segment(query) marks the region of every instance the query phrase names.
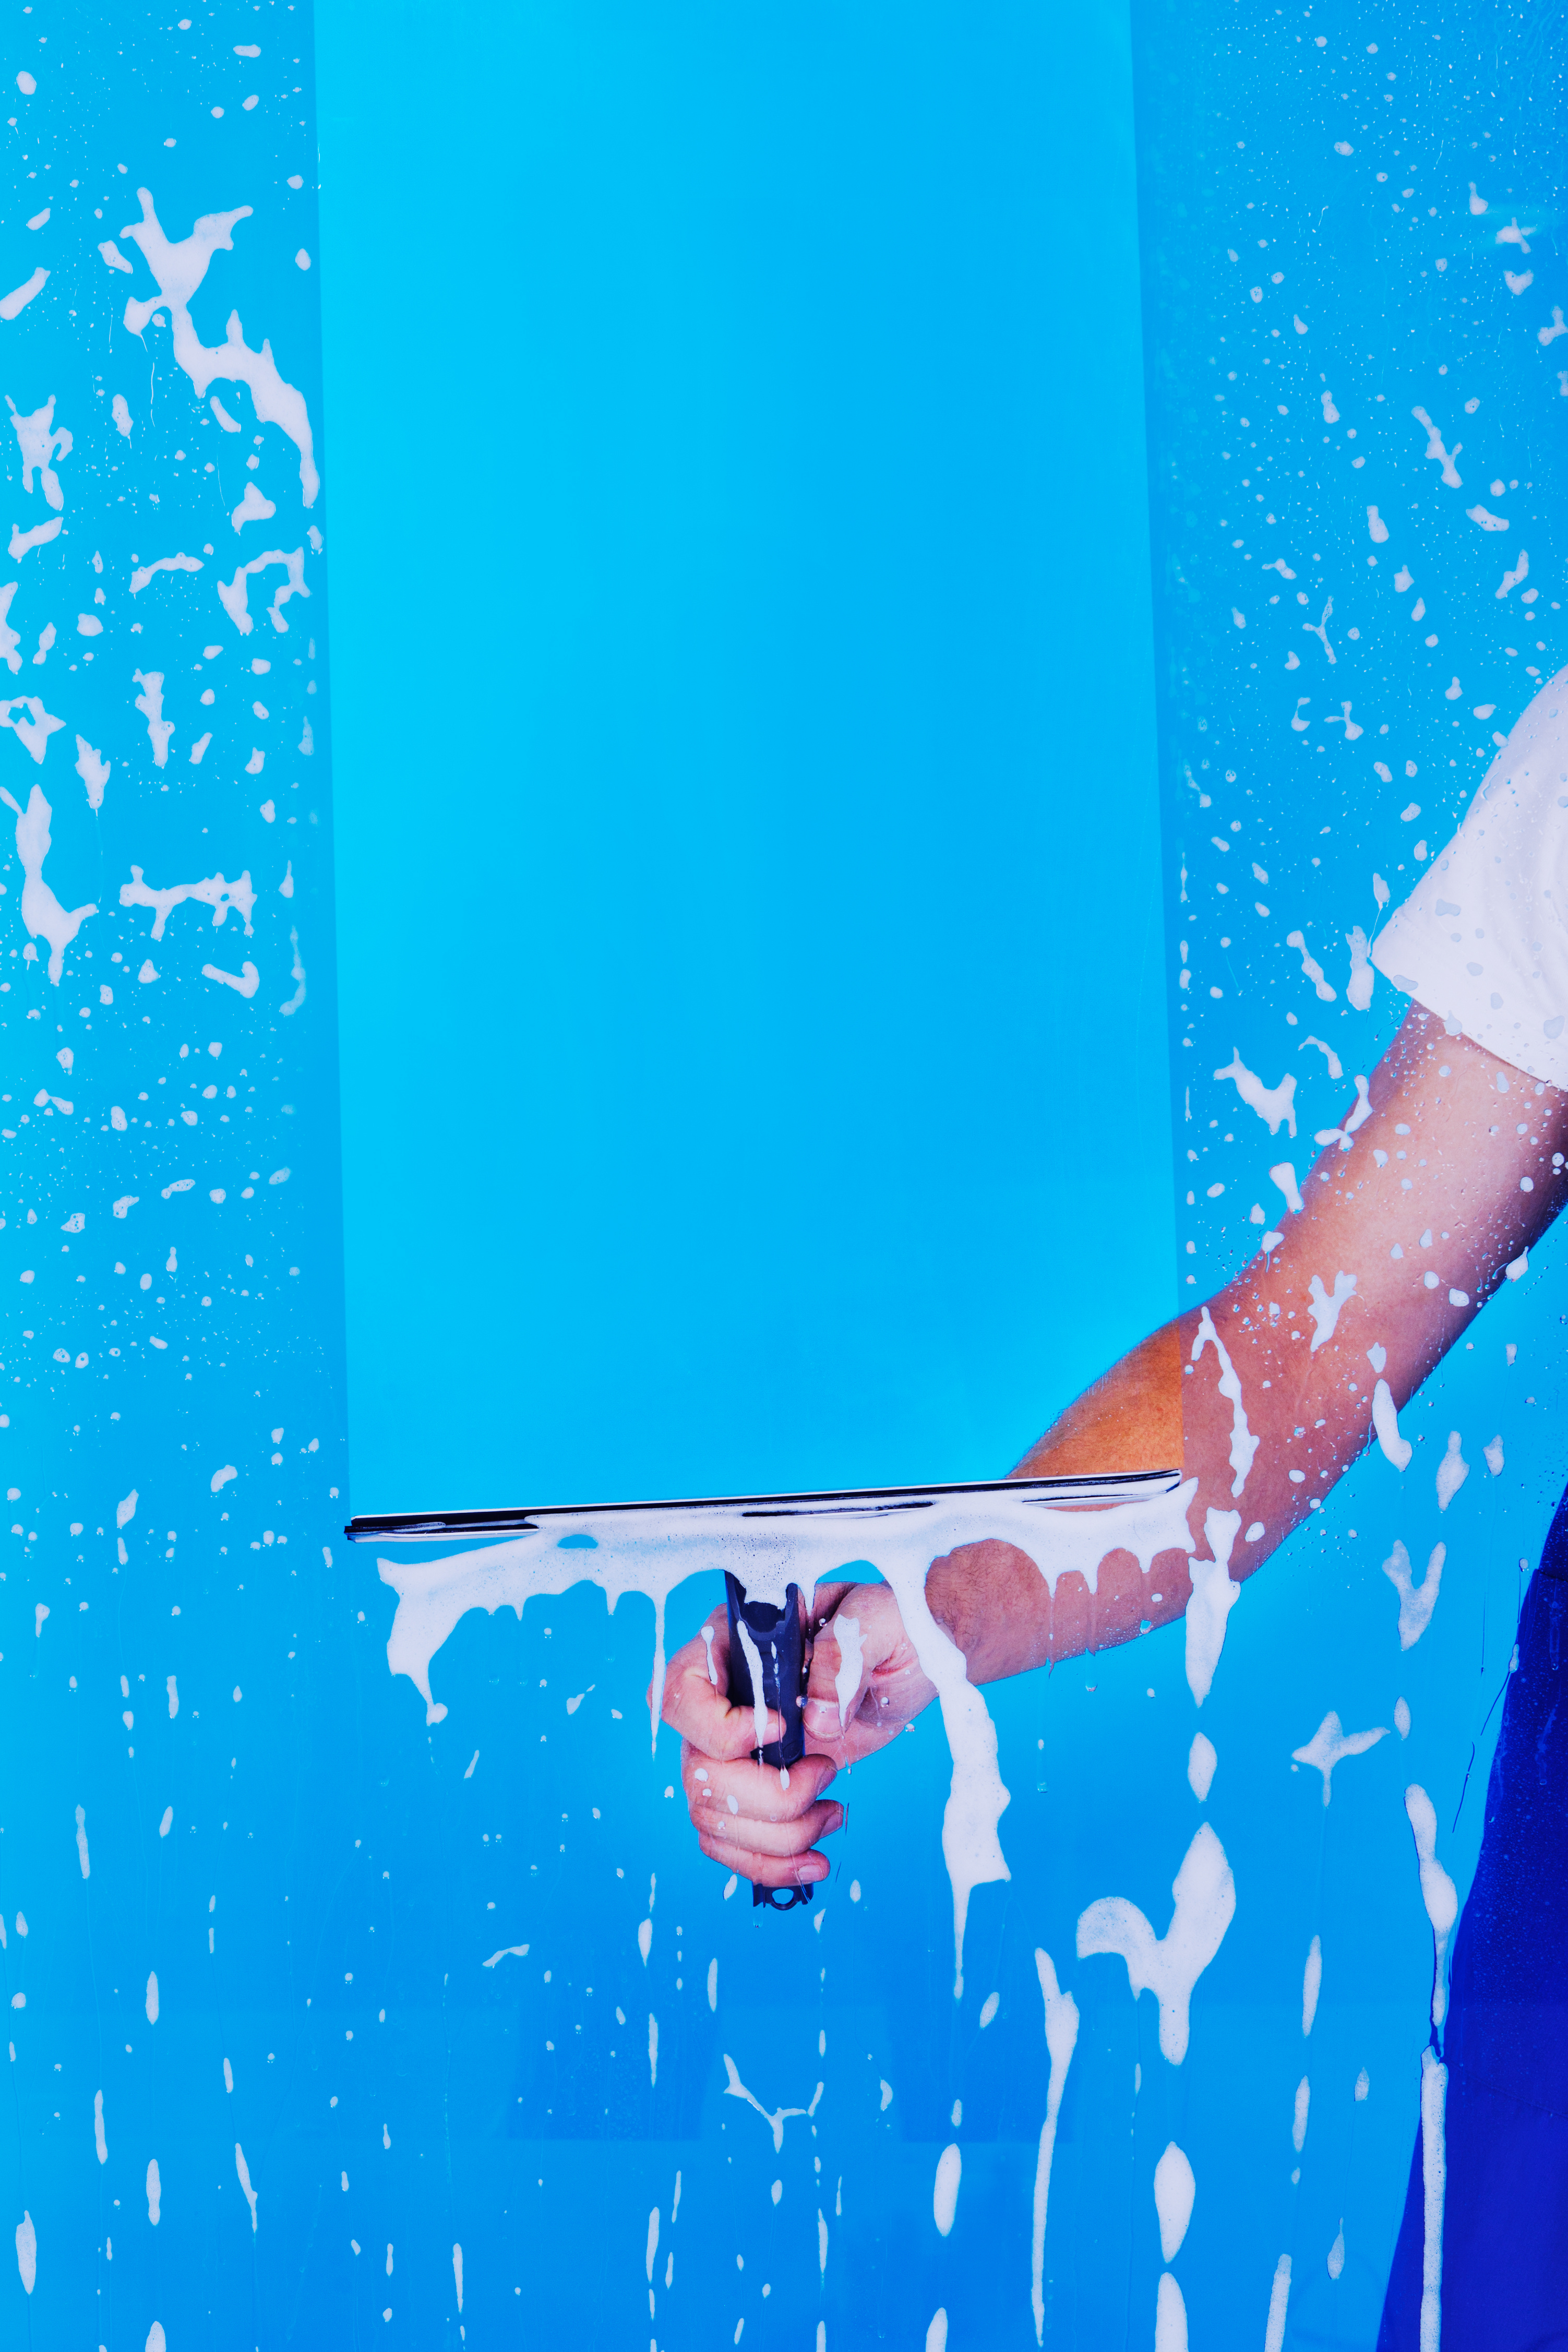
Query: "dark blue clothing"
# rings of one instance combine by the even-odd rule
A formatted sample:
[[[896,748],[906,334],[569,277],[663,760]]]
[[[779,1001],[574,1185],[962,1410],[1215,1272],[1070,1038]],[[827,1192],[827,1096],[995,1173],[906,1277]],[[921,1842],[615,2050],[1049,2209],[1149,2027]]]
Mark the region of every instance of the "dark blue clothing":
[[[1521,1613],[1517,1671],[1511,1676],[1488,1792],[1484,1833],[1475,1877],[1455,1938],[1441,2053],[1448,2068],[1446,2112],[1447,2184],[1442,2246],[1442,2352],[1568,2352],[1568,1495],[1560,1505]],[[1418,2352],[1425,2218],[1420,2130],[1378,2338],[1378,2352]]]

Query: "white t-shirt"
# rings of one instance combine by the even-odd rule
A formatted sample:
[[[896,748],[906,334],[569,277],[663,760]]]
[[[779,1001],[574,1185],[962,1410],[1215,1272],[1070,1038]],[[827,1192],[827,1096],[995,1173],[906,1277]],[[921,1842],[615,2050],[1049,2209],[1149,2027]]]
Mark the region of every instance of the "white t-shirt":
[[[1382,929],[1372,950],[1372,961],[1386,978],[1494,1055],[1531,1076],[1568,1092],[1568,673],[1565,668],[1538,692],[1492,763],[1457,834]]]

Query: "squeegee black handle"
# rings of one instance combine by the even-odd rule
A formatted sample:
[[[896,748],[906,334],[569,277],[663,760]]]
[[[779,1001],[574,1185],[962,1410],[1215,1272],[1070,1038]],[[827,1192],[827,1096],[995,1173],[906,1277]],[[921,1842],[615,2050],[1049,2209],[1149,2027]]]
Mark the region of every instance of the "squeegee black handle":
[[[736,1576],[726,1572],[729,1640],[728,1697],[733,1706],[751,1707],[758,1703],[778,1712],[783,1719],[783,1737],[752,1751],[762,1765],[787,1767],[800,1759],[805,1751],[803,1713],[809,1668],[799,1591],[793,1583],[787,1588],[784,1608],[749,1599]],[[753,1884],[753,1903],[783,1911],[811,1900],[810,1885],[776,1890]],[[755,1691],[752,1654],[760,1670],[761,1694]]]

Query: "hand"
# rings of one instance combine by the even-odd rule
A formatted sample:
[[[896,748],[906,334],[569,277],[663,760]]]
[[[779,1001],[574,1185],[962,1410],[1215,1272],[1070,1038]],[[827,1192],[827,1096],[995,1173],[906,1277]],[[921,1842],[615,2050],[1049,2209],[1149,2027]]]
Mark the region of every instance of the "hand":
[[[728,1703],[728,1620],[722,1605],[708,1619],[706,1631],[674,1654],[667,1674],[663,1716],[683,1736],[682,1782],[702,1851],[722,1866],[768,1888],[807,1885],[828,1875],[830,1864],[816,1843],[843,1824],[844,1807],[823,1797],[838,1769],[888,1744],[936,1695],[916,1660],[890,1587],[832,1582],[817,1587],[808,1625],[814,1633],[804,1721],[809,1753],[787,1770],[754,1762],[756,1712]],[[764,1738],[769,1742],[783,1736],[778,1711],[764,1710]],[[837,1682],[845,1674],[841,1707]]]

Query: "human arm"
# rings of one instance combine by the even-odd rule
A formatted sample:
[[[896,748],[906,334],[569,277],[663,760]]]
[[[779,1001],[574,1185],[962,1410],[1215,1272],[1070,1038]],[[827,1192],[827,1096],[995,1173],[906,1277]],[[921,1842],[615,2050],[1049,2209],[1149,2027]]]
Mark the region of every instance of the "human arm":
[[[1187,1519],[1202,1556],[1209,1511],[1241,1513],[1228,1572],[1239,1581],[1281,1544],[1369,1443],[1375,1374],[1365,1351],[1381,1344],[1393,1403],[1402,1407],[1568,1197],[1562,1156],[1568,1148],[1568,1096],[1535,1083],[1416,1005],[1372,1076],[1369,1115],[1344,1152],[1333,1142],[1314,1163],[1277,1249],[1255,1258],[1204,1306],[1192,1307],[1123,1357],[1062,1413],[1015,1469],[1020,1478],[1174,1467],[1197,1482]],[[821,1588],[806,1722],[810,1754],[792,1770],[790,1790],[748,1764],[752,1720],[681,1667],[704,1662],[700,1641],[673,1661],[669,1717],[685,1735],[687,1793],[706,1850],[721,1861],[741,1851],[755,1820],[767,1827],[767,1885],[824,1874],[828,1864],[810,1848],[838,1822],[816,1808],[837,1767],[883,1744],[932,1696],[886,1587]],[[1094,1591],[1075,1570],[1061,1574],[1053,1595],[1034,1559],[1009,1543],[967,1544],[932,1563],[925,1588],[932,1612],[965,1655],[970,1681],[979,1683],[1131,1639],[1183,1613],[1192,1587],[1186,1553],[1161,1552],[1145,1576],[1131,1552],[1112,1549],[1099,1563]],[[868,1618],[862,1672],[841,1727],[836,1684],[842,1654],[831,1625],[835,1610]],[[1234,1368],[1254,1454],[1241,1475],[1239,1422],[1209,1328]],[[1312,1345],[1340,1273],[1356,1276],[1330,1338]]]
[[[1241,1511],[1229,1574],[1245,1579],[1293,1531],[1372,1440],[1371,1405],[1378,1376],[1366,1351],[1380,1344],[1394,1406],[1402,1408],[1568,1199],[1568,1095],[1544,1087],[1414,1005],[1370,1079],[1371,1112],[1345,1151],[1333,1142],[1316,1159],[1277,1250],[1256,1257],[1203,1307],[1190,1308],[1124,1359],[1061,1414],[1015,1469],[1019,1477],[1175,1465],[1199,1483],[1187,1517],[1200,1550],[1208,1511]],[[1100,1563],[1095,1594],[1072,1572],[1060,1579],[1054,1599],[1034,1564],[1009,1544],[969,1545],[932,1564],[926,1596],[980,1682],[1125,1640],[1183,1613],[1192,1585],[1186,1554],[1159,1554],[1145,1579],[1130,1552],[1113,1552]],[[1220,1387],[1220,1362],[1208,1327],[1224,1346],[1241,1385],[1241,1411],[1258,1449],[1243,1476],[1233,1451],[1242,1424]],[[1356,1276],[1329,1339],[1312,1344],[1341,1273]]]

